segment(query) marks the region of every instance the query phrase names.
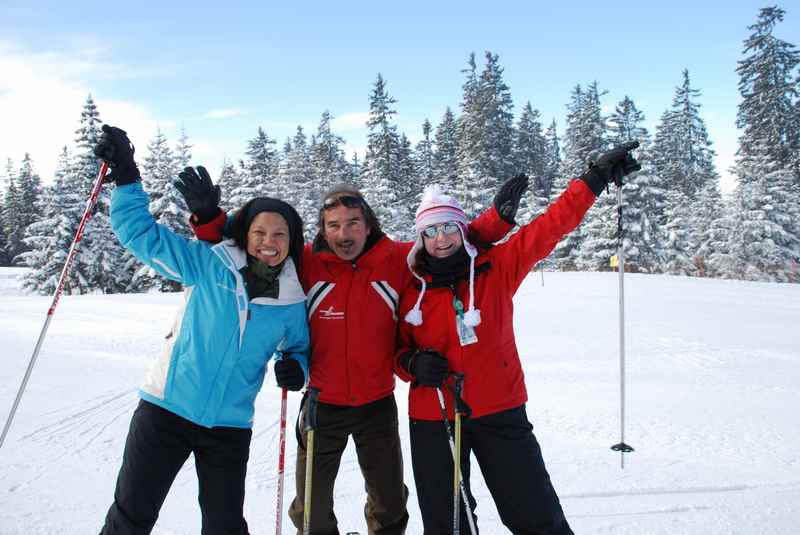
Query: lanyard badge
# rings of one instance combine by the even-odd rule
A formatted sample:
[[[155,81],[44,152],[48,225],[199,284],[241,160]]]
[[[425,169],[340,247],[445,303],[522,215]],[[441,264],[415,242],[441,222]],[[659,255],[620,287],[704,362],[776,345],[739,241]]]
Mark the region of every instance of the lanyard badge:
[[[456,294],[454,295],[453,302],[453,307],[456,313],[455,321],[456,323],[456,328],[461,346],[473,344],[479,342],[474,328],[465,325],[463,320],[464,312],[463,304]]]

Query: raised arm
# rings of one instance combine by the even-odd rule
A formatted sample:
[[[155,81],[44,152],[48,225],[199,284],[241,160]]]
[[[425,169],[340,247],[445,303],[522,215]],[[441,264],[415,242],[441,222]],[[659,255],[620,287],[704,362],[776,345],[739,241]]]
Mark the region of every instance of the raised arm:
[[[621,187],[623,177],[642,168],[629,152],[638,146],[638,142],[631,142],[619,146],[603,154],[595,162],[590,162],[589,169],[577,179],[573,180],[557,200],[550,205],[544,213],[527,224],[505,244],[499,258],[510,279],[510,287],[516,290],[532,267],[551,252],[562,238],[576,228],[597,197],[612,182]]]

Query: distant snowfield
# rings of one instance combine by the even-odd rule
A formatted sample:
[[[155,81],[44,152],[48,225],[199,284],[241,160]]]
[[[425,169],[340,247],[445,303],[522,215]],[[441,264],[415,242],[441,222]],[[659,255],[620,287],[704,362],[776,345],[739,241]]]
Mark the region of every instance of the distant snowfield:
[[[515,326],[529,391],[528,413],[567,516],[576,534],[798,534],[800,526],[800,286],[626,274],[627,382],[626,442],[635,447],[620,470],[620,455],[608,449],[619,440],[618,279],[614,273],[559,273],[532,274],[517,294]],[[5,445],[0,450],[0,534],[85,534],[98,532],[110,502],[139,382],[147,359],[157,355],[181,296],[175,294],[63,297]],[[4,424],[52,298],[20,294],[11,269],[0,270],[0,419]],[[274,534],[279,393],[270,374],[259,397],[247,484],[246,514],[252,534]],[[190,459],[172,487],[154,534],[197,534],[200,530],[196,477]],[[336,489],[336,510],[342,533],[356,529],[365,534],[363,483],[351,444],[342,463]],[[407,384],[397,384],[411,519],[407,534],[422,534],[410,463],[406,409]],[[506,533],[474,461],[473,484],[478,502],[478,520],[482,535]],[[295,437],[287,432],[286,505],[293,496]],[[289,394],[290,427],[298,410],[299,394]],[[294,533],[284,512],[284,534]]]

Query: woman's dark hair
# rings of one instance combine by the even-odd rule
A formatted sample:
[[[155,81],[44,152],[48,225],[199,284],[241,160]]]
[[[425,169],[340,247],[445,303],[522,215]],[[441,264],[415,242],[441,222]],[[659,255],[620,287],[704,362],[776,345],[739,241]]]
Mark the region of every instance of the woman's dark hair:
[[[252,221],[261,212],[272,212],[281,215],[287,223],[289,230],[290,245],[289,250],[289,255],[292,259],[299,275],[301,268],[304,244],[303,233],[303,222],[297,211],[290,204],[277,199],[266,197],[257,197],[246,203],[242,208],[235,212],[226,232],[235,242],[238,247],[247,250],[247,234]]]
[[[323,195],[318,214],[318,230],[314,240],[314,250],[325,249],[329,249],[325,236],[324,213],[328,210],[341,205],[352,208],[356,207],[360,208],[366,224],[369,229],[371,229],[370,239],[375,240],[383,235],[379,222],[375,214],[359,190],[355,187],[351,185],[342,183],[335,186],[329,190]]]

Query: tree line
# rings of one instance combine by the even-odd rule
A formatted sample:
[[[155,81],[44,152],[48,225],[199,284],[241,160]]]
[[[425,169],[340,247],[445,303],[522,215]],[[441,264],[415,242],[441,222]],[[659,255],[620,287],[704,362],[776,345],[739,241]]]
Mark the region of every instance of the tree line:
[[[638,140],[641,169],[625,183],[621,234],[615,195],[602,194],[580,227],[560,243],[544,264],[550,270],[610,270],[609,261],[622,239],[628,269],[641,272],[771,281],[797,282],[800,251],[800,53],[794,45],[773,35],[786,12],[775,5],[760,10],[737,64],[739,103],[736,124],[741,133],[733,171],[738,183],[731,195],[721,195],[715,153],[702,116],[701,91],[693,86],[688,69],[679,74],[671,106],[663,111],[652,135],[644,126],[645,116],[631,96],[625,96],[608,116],[602,112],[605,92],[596,80],[574,85],[566,105],[565,130],[560,134],[555,117],[546,125],[540,113],[528,100],[517,115],[498,55],[487,51],[480,69],[474,53],[468,57],[458,112],[448,107],[436,126],[424,120],[421,140],[414,145],[395,123],[397,100],[390,95],[386,79],[379,73],[369,95],[368,143],[364,157],[346,157],[343,138],[332,130],[333,114],[323,111],[316,131],[309,135],[301,126],[280,146],[261,126],[247,143],[241,160],[225,161],[217,181],[224,188],[224,209],[236,208],[256,195],[276,196],[293,204],[304,219],[307,240],[315,234],[320,198],[332,185],[346,181],[360,188],[375,210],[386,233],[398,239],[411,239],[415,209],[426,184],[437,183],[456,195],[471,216],[489,206],[495,191],[505,179],[524,171],[532,182],[517,219],[522,224],[541,213],[596,154],[624,141]],[[91,151],[100,133],[101,117],[90,94],[83,107],[73,146],[63,148],[52,183],[44,188],[27,153],[17,168],[8,160],[0,226],[0,264],[30,266],[24,285],[45,295],[53,291],[99,166]],[[179,289],[136,261],[118,245],[108,225],[109,191],[102,193],[66,288],[66,293],[166,291]],[[191,145],[185,131],[174,145],[157,130],[140,165],[155,219],[188,238],[187,208],[171,184],[180,169],[191,163]]]

